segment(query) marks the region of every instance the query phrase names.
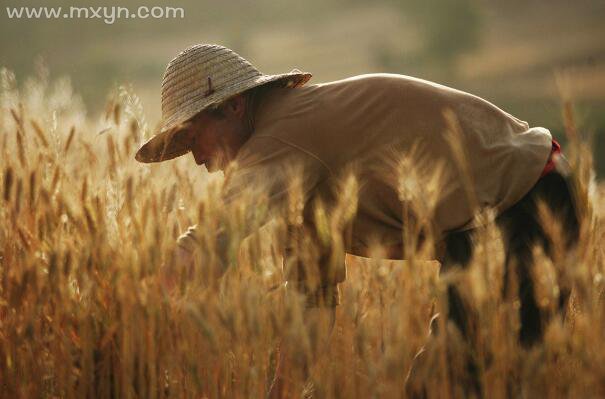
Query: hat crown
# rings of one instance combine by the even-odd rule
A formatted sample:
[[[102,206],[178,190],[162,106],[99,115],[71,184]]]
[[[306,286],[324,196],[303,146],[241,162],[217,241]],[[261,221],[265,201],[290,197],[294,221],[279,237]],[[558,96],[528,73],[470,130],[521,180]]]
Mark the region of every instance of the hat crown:
[[[196,44],[185,49],[169,62],[163,77],[161,102],[162,114],[159,132],[145,142],[136,153],[135,158],[141,162],[158,162],[178,157],[190,151],[189,145],[186,141],[176,139],[176,133],[182,130],[181,124],[208,107],[228,99],[247,90],[272,82],[278,82],[285,87],[295,88],[304,85],[313,75],[294,69],[287,73],[268,75],[262,73],[248,61],[230,49],[216,44]]]
[[[206,106],[224,100],[226,92],[230,88],[264,75],[248,61],[232,50],[220,45],[210,44],[196,44],[185,49],[169,62],[163,77],[162,86],[162,98],[161,102],[163,127],[167,127],[184,121],[184,117],[192,117],[197,111],[194,105],[203,101]],[[192,109],[192,115],[182,115],[182,109]]]

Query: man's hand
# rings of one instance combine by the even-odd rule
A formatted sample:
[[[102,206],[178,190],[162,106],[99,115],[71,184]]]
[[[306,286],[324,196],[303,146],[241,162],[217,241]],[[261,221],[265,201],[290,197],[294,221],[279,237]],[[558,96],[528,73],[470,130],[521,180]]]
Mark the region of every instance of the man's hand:
[[[178,269],[182,270],[186,273],[187,277],[192,277],[193,270],[194,256],[194,252],[188,250],[178,245],[175,251],[175,263]]]
[[[178,285],[180,275],[189,281],[195,277],[195,261],[197,256],[200,256],[200,240],[197,229],[197,224],[189,227],[185,233],[178,237],[171,261],[162,266],[160,273],[161,279],[161,285],[168,294],[172,294]],[[199,271],[204,274],[203,278],[212,280],[221,277],[227,269],[228,262],[227,257],[229,238],[222,229],[216,236],[216,252],[217,258],[214,258],[217,263],[212,265],[206,262],[205,266],[213,268]]]

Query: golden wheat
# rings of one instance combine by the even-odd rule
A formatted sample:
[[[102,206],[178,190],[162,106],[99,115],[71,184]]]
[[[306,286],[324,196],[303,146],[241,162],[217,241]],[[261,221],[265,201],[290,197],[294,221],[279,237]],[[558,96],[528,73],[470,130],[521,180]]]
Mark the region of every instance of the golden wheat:
[[[531,350],[522,349],[516,339],[519,323],[515,293],[506,301],[500,297],[503,275],[503,249],[497,229],[490,223],[478,234],[474,259],[468,271],[438,276],[438,263],[426,261],[427,254],[417,252],[406,262],[347,257],[348,273],[329,346],[323,344],[321,331],[303,328],[303,299],[285,292],[278,246],[283,245],[284,223],[277,222],[242,243],[244,223],[260,224],[267,203],[249,194],[227,207],[221,201],[223,178],[194,171],[191,159],[179,159],[168,165],[138,165],[132,153],[149,132],[137,97],[126,88],[111,96],[105,119],[113,125],[100,133],[91,119],[84,118],[78,98],[63,106],[66,112],[35,108],[14,86],[9,72],[4,71],[0,128],[3,142],[0,164],[3,193],[0,217],[0,396],[8,398],[56,397],[227,398],[265,397],[278,367],[284,378],[281,397],[403,397],[403,383],[417,350],[426,344],[426,367],[419,372],[430,397],[461,397],[467,377],[463,361],[467,347],[443,317],[438,320],[440,331],[448,331],[428,343],[428,322],[436,312],[445,313],[447,281],[457,280],[464,288],[477,315],[474,341],[486,396],[598,397],[605,395],[605,309],[603,305],[605,256],[601,244],[605,238],[602,209],[605,199],[595,191],[589,150],[578,134],[569,103],[563,107],[583,223],[579,248],[574,254],[561,253],[552,261],[537,252],[536,283],[540,306],[552,310],[562,283],[572,288],[572,300],[565,319],[553,317],[543,342]],[[334,209],[317,208],[315,214],[321,241],[342,249],[338,234],[355,211],[358,182],[351,176],[342,183],[340,200]],[[173,262],[176,237],[197,222],[201,250],[192,269],[177,268]],[[228,227],[230,268],[218,280],[215,229],[225,220]],[[302,223],[300,193],[292,186],[287,217],[292,224]],[[429,187],[418,187],[427,218],[431,212],[430,197],[438,185],[437,177]],[[396,180],[405,198],[417,198],[417,182],[404,181]],[[310,266],[316,260],[308,239],[299,249]],[[542,216],[554,241],[561,231],[545,211]],[[258,213],[253,221],[244,219],[245,210],[253,207]],[[285,347],[291,353],[286,362],[277,361]],[[406,173],[416,162],[402,161]],[[36,104],[48,104],[43,97]]]

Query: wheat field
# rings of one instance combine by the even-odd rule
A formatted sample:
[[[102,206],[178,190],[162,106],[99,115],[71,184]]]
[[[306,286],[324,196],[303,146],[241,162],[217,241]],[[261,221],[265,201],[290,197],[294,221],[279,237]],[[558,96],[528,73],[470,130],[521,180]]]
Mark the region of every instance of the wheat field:
[[[553,316],[542,343],[526,351],[517,343],[519,301],[503,301],[498,293],[503,279],[503,252],[497,229],[492,224],[481,230],[474,259],[468,270],[455,276],[438,276],[438,264],[419,254],[401,262],[347,256],[347,280],[341,287],[342,303],[337,309],[336,325],[327,342],[321,329],[305,329],[303,322],[303,299],[284,288],[280,257],[274,249],[271,238],[279,237],[279,222],[240,247],[241,209],[260,206],[245,196],[228,209],[220,201],[223,177],[200,173],[188,157],[160,165],[141,165],[134,160],[135,149],[152,131],[136,94],[125,86],[108,95],[106,112],[98,118],[89,116],[67,80],[52,80],[42,71],[19,88],[11,71],[2,70],[0,136],[0,398],[265,398],[278,371],[283,381],[278,397],[357,398],[405,398],[404,382],[415,354],[424,346],[426,358],[417,374],[430,398],[464,397],[468,377],[461,365],[469,349],[443,318],[439,319],[441,335],[427,337],[430,318],[446,309],[446,279],[457,278],[477,313],[480,333],[474,348],[485,397],[605,397],[605,314],[604,191],[594,180],[589,143],[575,124],[572,104],[564,100],[562,110],[568,143],[565,149],[573,168],[582,224],[579,248],[553,261],[538,253],[534,273],[538,302],[545,311],[554,313],[561,283],[572,287],[572,296],[565,318]],[[205,254],[191,269],[173,267],[175,240],[190,224],[201,223]],[[230,266],[221,278],[215,278],[214,228],[225,219],[231,232]],[[355,201],[346,193],[340,201],[345,206]],[[279,357],[287,346],[291,356]]]

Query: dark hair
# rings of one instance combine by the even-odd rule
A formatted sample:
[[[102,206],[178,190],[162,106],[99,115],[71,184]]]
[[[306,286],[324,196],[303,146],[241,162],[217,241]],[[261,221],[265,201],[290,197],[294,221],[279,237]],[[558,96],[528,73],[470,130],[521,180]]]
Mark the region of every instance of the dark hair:
[[[246,113],[245,118],[251,130],[254,129],[254,117],[256,113],[257,108],[260,101],[268,92],[277,87],[286,87],[288,80],[282,79],[276,81],[270,82],[253,88],[248,90],[243,93],[245,97],[246,105]]]

